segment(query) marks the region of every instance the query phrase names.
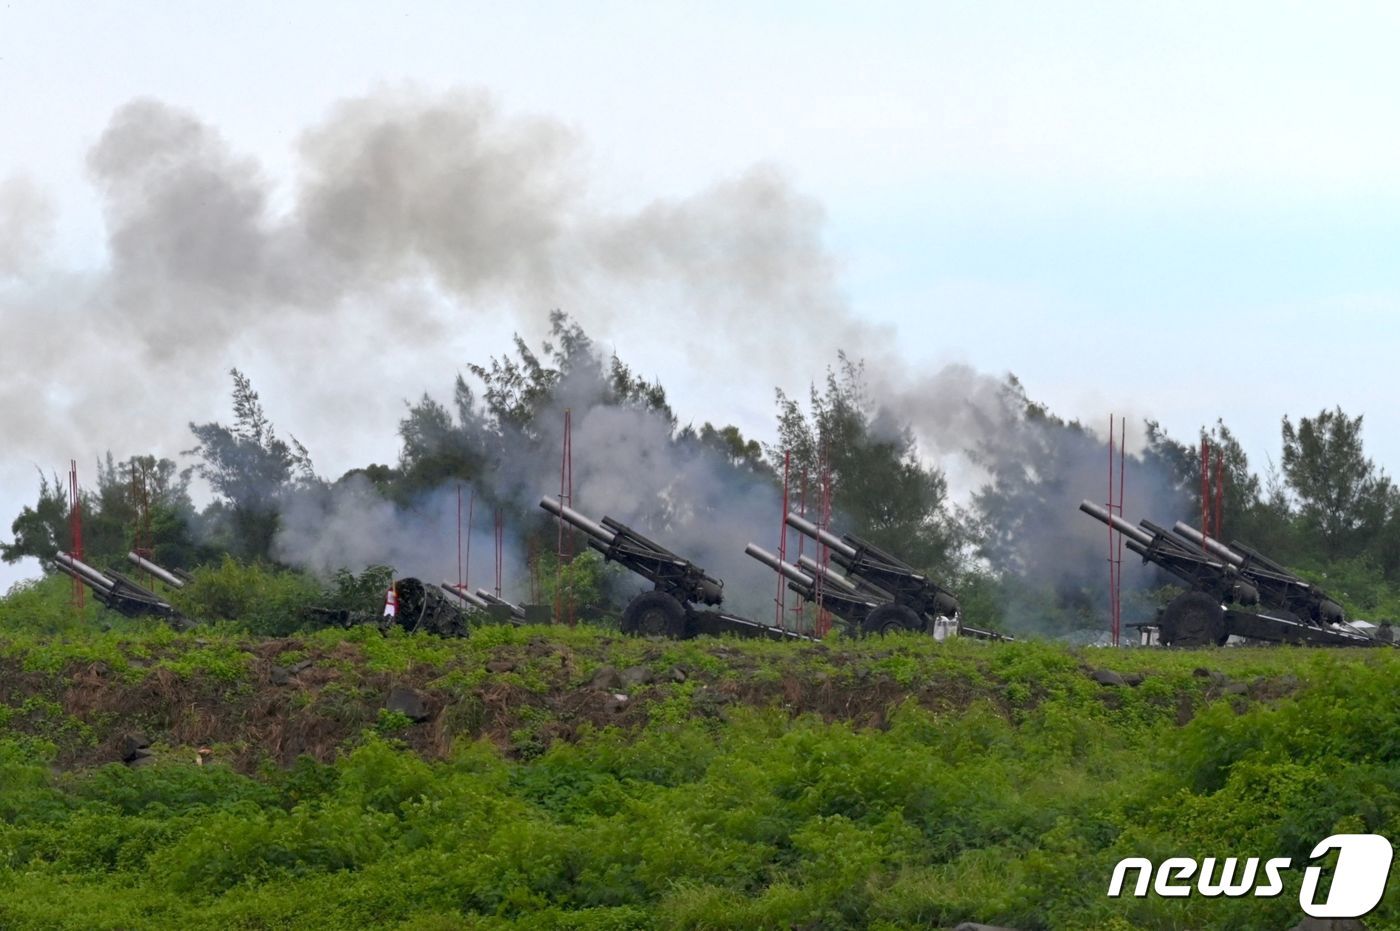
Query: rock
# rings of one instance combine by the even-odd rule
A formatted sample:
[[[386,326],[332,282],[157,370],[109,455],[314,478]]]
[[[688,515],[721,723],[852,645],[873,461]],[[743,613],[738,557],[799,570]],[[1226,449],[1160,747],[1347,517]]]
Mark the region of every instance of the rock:
[[[654,679],[654,675],[651,670],[643,666],[633,666],[623,671],[620,676],[622,686],[632,688],[651,683]]]
[[[672,667],[667,674],[671,681],[678,683],[684,683],[688,677],[685,671],[679,667]]]
[[[621,688],[623,684],[620,674],[614,666],[604,665],[597,669],[590,680],[589,687],[595,689],[609,691]]]
[[[1203,667],[1198,667],[1193,669],[1192,676],[1200,678],[1207,678],[1212,676],[1211,671]]]
[[[139,768],[152,765],[157,761],[154,754],[147,750],[141,755],[127,761],[127,765],[131,768]]]
[[[1100,684],[1106,686],[1121,686],[1126,684],[1124,678],[1114,671],[1105,669],[1096,669],[1091,674],[1091,678]]]
[[[406,686],[397,685],[392,687],[385,705],[386,710],[393,712],[399,712],[417,724],[428,720],[431,716],[427,704],[425,696],[416,690]]]
[[[295,663],[289,667],[289,672],[295,675],[300,673],[312,667],[315,662],[311,659],[305,659]]]
[[[272,684],[278,686],[288,685],[291,677],[291,671],[285,667],[273,665],[269,671],[269,679]]]
[[[126,735],[121,739],[119,747],[122,761],[129,762],[143,755],[150,755],[149,747],[151,742],[143,732],[133,732]]]
[[[1144,674],[1140,673],[1131,673],[1122,676],[1124,683],[1131,687],[1136,687],[1142,684],[1145,680]]]
[[[1226,694],[1241,695],[1248,693],[1248,688],[1246,684],[1241,682],[1228,682],[1223,685],[1223,691]]]
[[[514,671],[517,667],[515,662],[507,659],[496,659],[487,662],[485,665],[486,670],[493,673],[504,673]]]

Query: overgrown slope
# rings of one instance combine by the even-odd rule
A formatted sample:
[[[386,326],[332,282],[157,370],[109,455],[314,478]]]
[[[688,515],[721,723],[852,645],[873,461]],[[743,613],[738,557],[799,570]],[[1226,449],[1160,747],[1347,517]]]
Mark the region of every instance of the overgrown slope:
[[[810,928],[942,927],[973,919],[1024,928],[1287,928],[1299,919],[1295,881],[1275,900],[1110,900],[1104,895],[1114,862],[1126,855],[1291,856],[1300,864],[1318,839],[1342,829],[1400,835],[1400,703],[1396,652],[1245,649],[1202,652],[1071,650],[1040,644],[937,643],[915,637],[805,644],[704,640],[685,643],[632,640],[592,628],[484,628],[467,641],[333,631],[271,641],[206,630],[184,635],[139,625],[102,633],[0,633],[0,927]],[[1393,892],[1368,921],[1371,928],[1400,928],[1400,901]],[[147,742],[137,767],[119,762]],[[397,687],[401,711],[384,707]]]

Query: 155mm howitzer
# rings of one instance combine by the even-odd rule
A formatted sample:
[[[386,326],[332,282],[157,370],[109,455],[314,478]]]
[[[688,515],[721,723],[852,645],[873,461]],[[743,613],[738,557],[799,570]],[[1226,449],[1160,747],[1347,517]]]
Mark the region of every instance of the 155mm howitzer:
[[[872,613],[889,606],[888,598],[876,596],[862,591],[853,583],[835,571],[802,557],[800,566],[785,562],[774,554],[750,542],[745,549],[746,554],[774,570],[786,580],[788,588],[806,601],[819,602],[853,630],[863,630]],[[817,578],[823,579],[820,587]]]
[[[1166,605],[1157,622],[1162,644],[1192,646],[1223,645],[1231,635],[1257,640],[1339,646],[1370,646],[1382,643],[1348,625],[1340,605],[1314,586],[1241,543],[1226,546],[1179,521],[1172,532],[1145,519],[1135,525],[1092,502],[1083,501],[1080,510],[1123,534],[1126,548],[1170,573],[1191,587]]]
[[[128,617],[154,616],[162,618],[181,629],[189,626],[191,622],[169,603],[154,592],[115,570],[100,571],[68,554],[60,552],[53,557],[53,564],[60,571],[76,579],[89,588],[101,604]]]
[[[681,639],[703,634],[730,634],[801,639],[800,635],[722,612],[702,610],[698,605],[717,607],[723,603],[723,581],[708,574],[701,567],[607,516],[596,522],[553,498],[540,500],[540,507],[586,534],[588,545],[602,554],[606,560],[615,562],[653,583],[655,589],[637,595],[625,606],[621,619],[622,632],[636,635],[657,635]]]
[[[881,633],[903,630],[921,631],[940,636],[945,632],[985,639],[1011,639],[995,632],[969,627],[962,622],[960,606],[955,596],[907,563],[869,542],[850,534],[838,536],[794,513],[788,513],[786,524],[825,546],[843,573],[838,573],[805,556],[799,558],[799,568],[814,580],[820,576],[824,584],[821,595],[823,603],[854,628],[866,633]],[[840,600],[831,601],[838,588],[877,601],[877,607],[862,615],[858,607],[848,618],[841,611],[854,606]]]

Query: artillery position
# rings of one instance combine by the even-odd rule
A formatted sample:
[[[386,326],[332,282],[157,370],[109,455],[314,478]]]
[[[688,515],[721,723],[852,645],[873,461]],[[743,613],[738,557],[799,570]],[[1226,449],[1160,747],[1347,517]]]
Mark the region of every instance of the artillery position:
[[[621,628],[624,633],[686,639],[703,634],[722,634],[779,639],[809,639],[802,635],[715,610],[703,610],[700,606],[717,607],[723,603],[723,581],[708,574],[701,567],[607,516],[596,522],[551,497],[540,500],[540,507],[587,535],[587,543],[610,561],[619,564],[654,584],[653,590],[640,593],[629,602],[621,615]]]
[[[1261,641],[1339,646],[1373,646],[1385,644],[1348,623],[1341,605],[1317,587],[1245,545],[1232,540],[1228,546],[1179,521],[1171,531],[1144,519],[1136,526],[1093,502],[1083,501],[1079,509],[1124,535],[1126,548],[1186,583],[1190,588],[1165,606],[1155,624],[1162,644],[1178,646],[1222,645],[1232,636]]]
[[[808,601],[818,601],[853,631],[866,634],[881,634],[903,630],[925,632],[941,639],[952,634],[998,640],[1012,639],[997,633],[964,625],[957,598],[899,558],[854,535],[838,536],[791,512],[785,518],[788,525],[824,546],[842,571],[838,571],[804,554],[794,566],[751,542],[746,548],[746,553],[778,572],[788,581],[789,588]]]
[[[100,571],[69,554],[60,552],[53,556],[53,563],[58,570],[74,578],[90,589],[101,604],[125,616],[134,618],[152,616],[164,619],[177,629],[187,629],[192,623],[166,600],[122,573],[112,570]],[[175,588],[183,587],[183,581],[162,570],[157,576]]]

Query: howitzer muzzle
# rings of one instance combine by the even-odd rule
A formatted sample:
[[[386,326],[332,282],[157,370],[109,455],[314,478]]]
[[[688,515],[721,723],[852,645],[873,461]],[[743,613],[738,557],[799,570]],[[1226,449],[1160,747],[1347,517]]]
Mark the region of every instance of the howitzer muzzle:
[[[447,593],[477,608],[485,610],[489,605],[488,603],[473,593],[452,583],[442,582],[439,587]]]
[[[68,554],[60,552],[53,556],[56,562],[81,578],[91,586],[103,591],[111,591],[117,583],[100,572]]]
[[[477,596],[490,604],[508,609],[512,615],[522,619],[525,615],[524,609],[511,603],[489,591],[484,588],[479,588],[475,591]]]
[[[540,500],[540,507],[588,534],[606,545],[613,543],[616,534],[580,513],[552,498],[546,497]]]
[[[128,552],[127,557],[132,564],[153,576],[172,588],[179,589],[183,588],[186,583],[172,573],[144,558],[135,552]]]
[[[853,594],[860,588],[846,576],[829,567],[823,566],[806,554],[799,556],[797,566],[814,578],[820,577],[824,581]]]
[[[1177,521],[1173,527],[1173,532],[1181,536],[1234,566],[1238,567],[1244,564],[1244,557],[1227,546],[1201,532],[1182,521]]]
[[[820,542],[836,553],[848,559],[856,556],[857,550],[845,541],[828,531],[821,528],[796,513],[788,513],[785,518],[787,525]]]
[[[766,565],[790,581],[809,590],[814,587],[815,581],[795,566],[780,559],[775,555],[753,543],[748,543],[745,549],[746,554]]]
[[[1150,534],[1119,516],[1111,514],[1106,508],[1084,499],[1079,506],[1080,510],[1103,523],[1109,526],[1145,547],[1150,545],[1153,539]]]

